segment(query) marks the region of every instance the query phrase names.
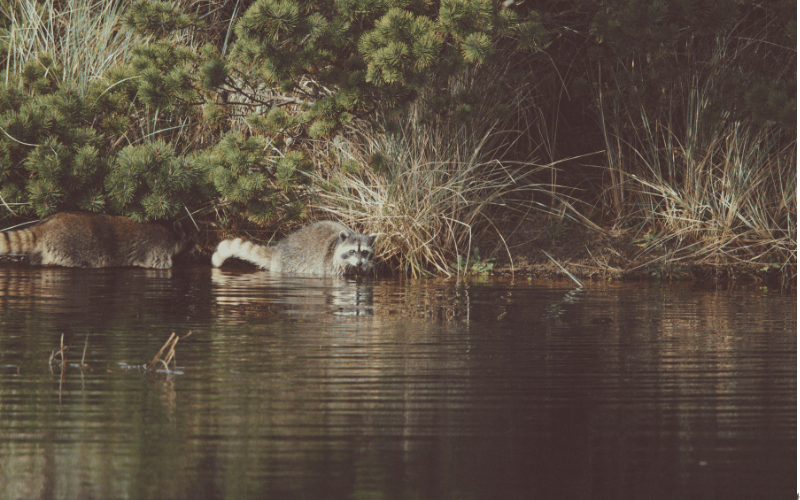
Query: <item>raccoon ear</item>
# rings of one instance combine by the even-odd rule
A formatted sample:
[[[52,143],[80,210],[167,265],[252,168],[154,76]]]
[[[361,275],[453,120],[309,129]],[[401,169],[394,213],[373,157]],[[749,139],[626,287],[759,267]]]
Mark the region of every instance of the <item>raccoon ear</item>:
[[[179,221],[175,221],[173,224],[173,228],[176,233],[181,237],[185,236],[185,233]]]
[[[339,233],[339,238],[340,242],[342,242],[346,241],[349,237],[349,232],[344,230]]]
[[[376,240],[379,235],[379,233],[377,233],[367,234],[369,246],[374,246],[374,244]]]

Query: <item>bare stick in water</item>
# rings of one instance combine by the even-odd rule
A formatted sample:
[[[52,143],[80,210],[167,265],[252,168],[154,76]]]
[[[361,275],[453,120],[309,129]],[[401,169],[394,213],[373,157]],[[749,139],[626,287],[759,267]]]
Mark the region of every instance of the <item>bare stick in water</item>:
[[[152,372],[159,362],[163,364],[168,374],[170,373],[169,363],[173,361],[173,369],[177,364],[175,357],[175,347],[180,338],[180,337],[173,332],[168,339],[158,352],[146,369],[148,373]],[[194,333],[190,330],[183,338],[187,338]],[[161,356],[166,350],[166,353],[163,358]]]
[[[584,287],[584,284],[567,270],[551,256],[546,252],[543,249],[542,252],[562,270],[569,277],[580,287]]]
[[[84,349],[81,361],[81,368],[85,367],[86,366],[85,362],[85,358],[88,347],[88,333],[86,336]]]

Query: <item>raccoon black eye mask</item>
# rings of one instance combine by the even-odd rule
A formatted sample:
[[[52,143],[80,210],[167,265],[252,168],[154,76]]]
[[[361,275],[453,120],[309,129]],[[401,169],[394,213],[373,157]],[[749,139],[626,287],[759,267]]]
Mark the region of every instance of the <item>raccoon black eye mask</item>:
[[[212,257],[212,265],[219,268],[226,259],[233,257],[250,262],[263,269],[273,272],[325,275],[365,275],[374,271],[374,245],[377,235],[373,234],[367,235],[354,232],[339,222],[322,221],[310,225],[291,234],[274,246],[267,247],[242,239],[227,239],[219,243]]]

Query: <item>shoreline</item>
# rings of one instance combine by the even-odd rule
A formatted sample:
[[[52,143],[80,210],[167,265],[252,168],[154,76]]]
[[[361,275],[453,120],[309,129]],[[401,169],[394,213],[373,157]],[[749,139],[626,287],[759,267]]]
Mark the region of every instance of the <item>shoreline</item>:
[[[787,290],[796,290],[796,275],[785,281],[780,268],[763,263],[723,262],[708,263],[681,250],[658,244],[649,245],[636,239],[633,229],[599,231],[576,223],[560,225],[547,216],[541,216],[522,227],[507,240],[507,247],[496,243],[487,254],[487,259],[495,258],[493,269],[488,275],[501,276],[517,275],[544,278],[569,278],[565,270],[582,280],[653,281],[700,282],[708,286],[758,285]],[[490,248],[486,243],[479,242],[480,251]]]

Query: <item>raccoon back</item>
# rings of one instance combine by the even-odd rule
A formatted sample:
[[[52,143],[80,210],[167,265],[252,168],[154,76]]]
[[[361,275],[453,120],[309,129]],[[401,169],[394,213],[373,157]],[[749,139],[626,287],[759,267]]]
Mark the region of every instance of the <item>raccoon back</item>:
[[[363,274],[372,270],[372,262],[374,235],[361,235],[350,230],[340,222],[322,221],[310,225],[290,234],[275,246],[267,247],[237,238],[221,241],[212,257],[212,264],[218,268],[227,258],[235,257],[252,263],[263,269],[273,272],[326,275],[342,275],[354,272]],[[369,257],[355,256],[349,252],[353,247],[367,253]]]
[[[0,233],[0,253],[11,253],[28,254],[32,264],[55,265],[70,267],[97,267],[136,266],[156,268],[169,268],[172,264],[172,258],[190,246],[191,242],[182,231],[176,232],[158,224],[143,224],[126,217],[97,214],[71,213],[66,212],[53,215],[31,228]]]
[[[278,243],[271,271],[292,273],[330,275],[344,275],[345,268],[336,259],[336,248],[340,242],[339,238],[343,232],[348,233],[352,232],[341,223],[330,221],[320,221],[305,227],[289,235]]]

